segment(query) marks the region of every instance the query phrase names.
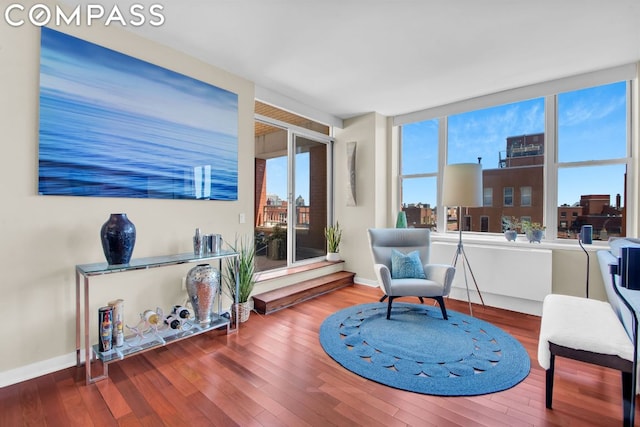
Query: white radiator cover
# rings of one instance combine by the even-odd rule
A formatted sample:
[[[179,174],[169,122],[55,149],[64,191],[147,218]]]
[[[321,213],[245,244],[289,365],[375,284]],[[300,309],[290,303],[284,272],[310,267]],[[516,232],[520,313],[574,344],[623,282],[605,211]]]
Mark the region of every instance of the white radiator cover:
[[[463,242],[463,247],[483,298],[486,305],[540,316],[542,312],[542,302],[545,296],[551,293],[552,285],[552,251],[548,249],[532,247],[515,246],[511,247],[467,243]],[[431,263],[452,264],[457,248],[457,242],[442,242],[432,241]],[[459,257],[450,297],[458,300],[467,301],[467,293],[462,265],[462,257]],[[468,268],[467,276],[471,302],[481,303]]]

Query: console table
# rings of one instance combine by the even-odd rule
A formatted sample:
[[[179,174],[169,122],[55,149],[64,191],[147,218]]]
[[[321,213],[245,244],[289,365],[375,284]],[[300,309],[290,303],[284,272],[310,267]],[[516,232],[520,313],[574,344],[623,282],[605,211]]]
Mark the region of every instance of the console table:
[[[105,262],[99,263],[76,265],[76,352],[77,366],[81,366],[81,351],[84,350],[86,384],[108,378],[108,364],[142,352],[215,329],[227,327],[227,333],[236,332],[239,324],[238,309],[233,323],[231,319],[221,315],[221,283],[218,292],[218,311],[212,315],[212,322],[204,328],[193,321],[189,329],[181,330],[166,329],[144,338],[137,335],[130,336],[125,339],[125,346],[105,352],[99,352],[97,344],[91,347],[90,342],[89,324],[90,278],[96,276],[189,263],[201,263],[217,259],[222,277],[222,261],[226,259],[239,259],[239,253],[231,251],[220,251],[219,253],[200,256],[189,253],[133,259],[126,265],[110,265]],[[91,366],[96,359],[100,359],[103,366],[102,375],[93,376]],[[234,263],[236,270],[236,289],[235,296],[239,294],[238,271],[238,262]]]

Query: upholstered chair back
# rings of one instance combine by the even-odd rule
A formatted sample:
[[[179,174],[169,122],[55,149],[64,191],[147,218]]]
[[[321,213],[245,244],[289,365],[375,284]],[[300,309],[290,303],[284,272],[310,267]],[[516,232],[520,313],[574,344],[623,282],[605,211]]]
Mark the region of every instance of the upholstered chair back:
[[[385,264],[391,271],[391,254],[393,248],[401,252],[408,253],[417,250],[419,253],[420,259],[423,264],[429,263],[430,247],[430,230],[426,228],[377,228],[373,229],[368,229],[369,240],[372,253],[375,264]]]

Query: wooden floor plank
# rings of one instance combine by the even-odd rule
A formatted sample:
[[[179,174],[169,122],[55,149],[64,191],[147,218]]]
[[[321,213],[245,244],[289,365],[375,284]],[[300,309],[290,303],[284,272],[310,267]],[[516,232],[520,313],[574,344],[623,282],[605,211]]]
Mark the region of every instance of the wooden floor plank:
[[[38,387],[37,392],[40,400],[46,425],[70,425],[70,420],[65,409],[58,389],[54,377],[50,375],[46,375],[34,379]]]
[[[20,404],[22,411],[22,418],[25,425],[45,425],[46,423],[44,409],[42,406],[37,385],[39,378],[34,379],[34,380],[22,383],[18,388],[20,399]]]
[[[0,426],[16,426],[23,425],[22,412],[22,408],[20,400],[19,389],[22,384],[11,385],[6,387],[0,388]]]
[[[318,331],[323,320],[336,311],[356,304],[376,302],[381,295],[378,289],[355,284],[265,316],[252,313],[248,322],[242,324],[238,333],[230,335],[203,334],[111,364],[109,379],[85,386],[83,369],[74,367],[0,389],[0,426],[42,425],[101,426],[178,425],[201,426],[315,426],[339,425],[432,426],[619,426],[622,422],[621,382],[619,372],[570,360],[557,358],[553,410],[545,408],[545,372],[537,364],[537,347],[540,317],[474,305],[474,314],[510,333],[523,344],[531,360],[531,372],[525,380],[510,389],[498,393],[467,397],[437,397],[397,390],[365,379],[343,368],[324,352],[318,340]],[[447,309],[469,314],[467,302],[447,299]]]

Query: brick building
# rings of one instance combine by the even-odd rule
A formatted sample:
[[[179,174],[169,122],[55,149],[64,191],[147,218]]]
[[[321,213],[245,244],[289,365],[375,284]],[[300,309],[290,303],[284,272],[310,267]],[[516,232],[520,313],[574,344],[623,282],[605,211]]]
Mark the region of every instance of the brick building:
[[[462,226],[464,231],[503,232],[502,216],[515,217],[522,221],[543,223],[544,199],[543,167],[544,157],[544,133],[528,135],[514,136],[506,138],[506,151],[499,154],[499,167],[494,169],[483,169],[483,207],[469,208],[463,211]],[[593,225],[593,238],[605,240],[609,237],[623,235],[623,208],[621,204],[621,196],[617,194],[615,205],[611,206],[610,195],[582,195],[579,204],[571,206],[566,205],[558,207],[558,238],[576,238],[581,226],[585,224]],[[448,217],[449,222],[455,224],[455,218]]]
[[[483,169],[483,207],[470,208],[463,212],[462,224],[463,230],[469,231],[493,232],[498,233],[503,231],[502,216],[513,216],[522,220],[543,223],[543,199],[544,133],[528,135],[514,136],[506,138],[506,151],[499,154],[499,167],[494,169]]]
[[[435,211],[427,204],[417,203],[419,204],[409,204],[408,206],[404,206],[402,210],[406,213],[407,220],[407,224],[409,227],[422,228],[435,228],[436,220]]]

